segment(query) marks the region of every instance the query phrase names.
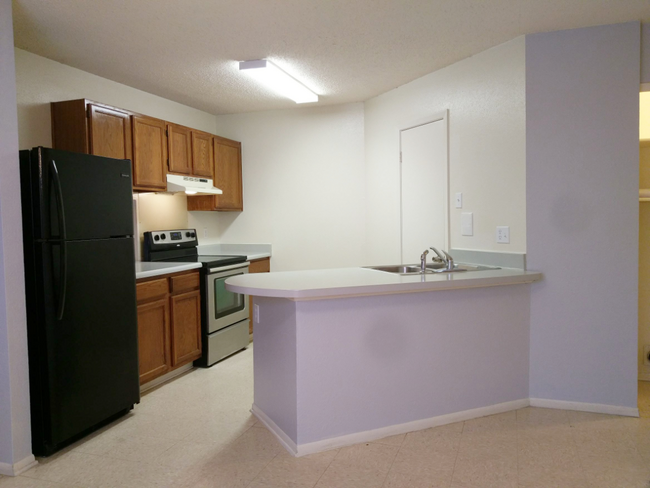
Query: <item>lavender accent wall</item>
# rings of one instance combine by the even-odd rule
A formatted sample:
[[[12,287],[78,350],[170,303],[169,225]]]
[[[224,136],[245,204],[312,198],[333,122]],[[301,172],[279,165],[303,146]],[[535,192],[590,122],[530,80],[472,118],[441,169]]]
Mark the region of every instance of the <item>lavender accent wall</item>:
[[[255,298],[260,307],[261,324],[255,324],[255,405],[276,423],[298,446],[336,437],[482,407],[528,398],[529,330],[529,310],[530,284],[473,289],[293,302],[283,299]]]
[[[297,435],[297,381],[296,358],[296,302],[285,299],[272,299],[261,297],[254,297],[254,303],[260,307],[262,320],[261,324],[254,324],[255,343],[254,348],[254,404],[275,422],[277,426],[295,442]]]
[[[20,201],[20,187],[18,165],[18,138],[12,16],[12,5],[10,0],[0,0],[0,474],[14,474],[15,468],[23,468],[32,461],[29,398],[29,393],[22,242],[22,227]]]
[[[637,328],[639,126],[640,24],[634,22],[526,36],[527,252],[528,269],[543,270],[544,280],[532,287],[531,300],[530,397],[535,398],[602,404],[637,408],[636,370]]]

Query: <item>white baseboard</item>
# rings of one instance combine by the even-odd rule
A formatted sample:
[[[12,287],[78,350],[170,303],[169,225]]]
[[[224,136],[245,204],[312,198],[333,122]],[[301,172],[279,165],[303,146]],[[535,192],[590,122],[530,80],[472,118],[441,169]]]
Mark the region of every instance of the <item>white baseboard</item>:
[[[4,463],[0,462],[0,475],[13,476],[17,476],[38,464],[34,456],[30,454],[29,456],[18,462],[13,464]]]
[[[370,430],[336,437],[299,445],[294,442],[269,418],[254,404],[252,408],[252,412],[278,439],[285,448],[293,455],[298,457],[328,450],[380,439],[386,437],[472,419],[519,409],[529,406],[529,402],[527,398],[484,407],[434,417]]]
[[[601,404],[553,400],[534,398],[530,398],[530,406],[546,408],[570,410],[608,414],[633,417],[639,417],[639,412],[638,408]]]
[[[277,438],[286,450],[294,456],[297,456],[297,446],[284,431],[277,426],[269,417],[254,404],[253,404],[251,411]]]

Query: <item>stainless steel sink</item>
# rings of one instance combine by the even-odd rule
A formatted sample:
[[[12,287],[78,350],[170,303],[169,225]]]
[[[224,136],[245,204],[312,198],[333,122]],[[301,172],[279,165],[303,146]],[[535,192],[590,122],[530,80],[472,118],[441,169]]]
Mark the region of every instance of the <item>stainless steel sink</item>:
[[[399,274],[417,274],[421,273],[420,265],[388,265],[386,266],[372,266],[367,268],[371,269],[387,272]],[[430,273],[434,271],[429,269],[425,272]]]
[[[425,273],[448,273],[472,271],[501,269],[497,267],[494,267],[478,265],[462,264],[455,264],[453,270],[446,270],[444,263],[431,263],[426,265],[426,269]],[[404,275],[421,274],[421,270],[419,265],[413,264],[411,265],[397,265],[375,266],[370,266],[366,268],[386,272]]]
[[[498,267],[493,267],[480,265],[460,264],[455,264],[453,270],[448,270],[439,266],[439,265],[435,264],[434,265],[427,265],[427,269],[431,266],[434,272],[452,272],[475,271],[490,270],[501,269]]]

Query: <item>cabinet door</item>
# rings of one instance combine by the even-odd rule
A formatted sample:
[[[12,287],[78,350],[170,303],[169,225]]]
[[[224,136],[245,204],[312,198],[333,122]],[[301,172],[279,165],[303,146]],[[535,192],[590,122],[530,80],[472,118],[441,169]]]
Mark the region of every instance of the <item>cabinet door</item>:
[[[200,290],[190,292],[171,296],[172,332],[172,366],[175,367],[193,360],[198,359],[201,355],[201,333]]]
[[[215,137],[215,186],[223,191],[224,194],[215,196],[216,209],[221,210],[243,210],[242,174],[241,151],[241,143],[223,138]]]
[[[132,155],[131,132],[131,125],[130,114],[93,104],[88,104],[90,154],[119,159],[131,159]]]
[[[146,383],[168,372],[171,366],[170,353],[169,301],[167,295],[159,300],[138,305],[137,309],[138,323],[138,338],[140,385]]]
[[[165,133],[165,121],[139,115],[132,117],[133,137],[133,176],[134,190],[165,190],[167,186],[166,181],[167,145]]]
[[[174,124],[167,124],[168,149],[169,165],[169,172],[190,175],[192,170],[191,129]]]
[[[192,153],[193,167],[192,174],[196,176],[204,176],[209,178],[213,178],[214,152],[212,141],[213,136],[204,132],[192,131]]]

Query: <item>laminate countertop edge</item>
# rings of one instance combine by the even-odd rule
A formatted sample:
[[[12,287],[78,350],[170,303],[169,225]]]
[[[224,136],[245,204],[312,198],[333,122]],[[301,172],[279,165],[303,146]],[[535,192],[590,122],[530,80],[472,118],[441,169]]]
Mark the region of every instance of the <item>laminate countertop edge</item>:
[[[312,300],[362,296],[426,292],[533,283],[542,279],[542,273],[509,268],[464,272],[417,275],[401,275],[364,268],[341,268],[335,269],[279,272],[242,275],[229,278],[226,282],[226,288],[231,291],[254,296],[284,298],[295,300]]]
[[[175,273],[201,268],[203,264],[199,262],[191,263],[181,263],[159,262],[144,262],[136,261],[136,280]]]

